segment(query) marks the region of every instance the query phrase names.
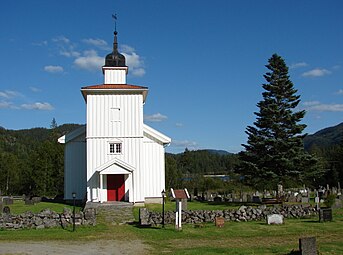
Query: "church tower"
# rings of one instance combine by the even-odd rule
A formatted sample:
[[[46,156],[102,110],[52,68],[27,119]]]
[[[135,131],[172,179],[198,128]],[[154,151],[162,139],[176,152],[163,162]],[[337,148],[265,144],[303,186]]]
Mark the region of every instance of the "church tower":
[[[148,92],[148,87],[127,84],[126,80],[128,72],[124,55],[118,52],[117,30],[114,34],[113,51],[105,57],[105,64],[102,68],[104,76],[104,84],[82,87],[81,91],[87,105],[86,141],[86,157],[87,161],[86,186],[87,202],[94,202],[125,201],[136,203],[140,202],[153,201],[159,198],[165,184],[164,147],[170,143],[170,138],[162,134],[143,123],[143,108]]]

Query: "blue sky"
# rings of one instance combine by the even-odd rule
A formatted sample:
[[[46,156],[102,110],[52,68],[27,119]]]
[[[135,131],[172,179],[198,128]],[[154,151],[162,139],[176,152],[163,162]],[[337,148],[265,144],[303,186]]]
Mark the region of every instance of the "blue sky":
[[[290,76],[302,100],[299,108],[308,110],[303,122],[308,125],[306,132],[312,133],[326,127],[336,125],[343,121],[343,1],[271,1],[218,1],[186,1],[182,0],[166,1],[87,1],[83,0],[37,1],[1,1],[0,8],[0,125],[8,129],[23,129],[35,127],[48,127],[54,117],[59,125],[66,123],[85,123],[85,103],[80,92],[80,87],[104,83],[101,68],[105,57],[111,50],[114,26],[112,13],[117,13],[118,19],[117,26],[120,49],[126,56],[129,67],[128,84],[149,86],[149,94],[144,109],[146,123],[172,138],[173,142],[167,152],[181,152],[187,147],[191,149],[221,149],[233,152],[242,150],[241,144],[246,142],[245,128],[255,121],[256,104],[261,100],[263,74],[267,71],[265,65],[273,53],[281,54],[290,68]]]

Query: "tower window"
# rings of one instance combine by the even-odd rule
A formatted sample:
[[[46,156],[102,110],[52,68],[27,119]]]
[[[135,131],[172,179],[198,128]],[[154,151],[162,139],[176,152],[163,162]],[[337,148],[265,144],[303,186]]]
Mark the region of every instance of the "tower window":
[[[109,143],[109,150],[110,154],[121,154],[122,152],[122,144],[120,143]]]
[[[110,120],[113,121],[120,121],[120,108],[110,108]]]

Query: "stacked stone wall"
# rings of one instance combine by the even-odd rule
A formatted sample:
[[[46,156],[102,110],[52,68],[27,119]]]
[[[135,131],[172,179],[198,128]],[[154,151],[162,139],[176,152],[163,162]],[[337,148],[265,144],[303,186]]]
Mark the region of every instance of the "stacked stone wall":
[[[266,220],[267,215],[274,214],[278,214],[282,215],[286,218],[303,218],[310,217],[317,214],[316,208],[309,206],[300,205],[282,206],[276,206],[268,207],[264,205],[258,207],[242,206],[238,209],[224,210],[190,210],[182,211],[182,222],[185,223],[196,224],[210,222],[214,222],[216,217],[223,217],[227,221],[257,221]],[[140,225],[151,225],[153,226],[157,225],[162,224],[162,213],[149,211],[145,208],[140,208]],[[175,212],[167,211],[165,214],[165,224],[175,224]]]
[[[63,213],[57,213],[48,209],[43,210],[39,213],[26,212],[21,214],[16,215],[4,213],[0,216],[0,229],[39,229],[55,227],[60,227],[65,228],[73,224],[73,212],[69,209],[65,208]],[[75,214],[75,226],[85,225],[89,225],[94,226],[96,223],[96,214],[95,209],[88,209]]]

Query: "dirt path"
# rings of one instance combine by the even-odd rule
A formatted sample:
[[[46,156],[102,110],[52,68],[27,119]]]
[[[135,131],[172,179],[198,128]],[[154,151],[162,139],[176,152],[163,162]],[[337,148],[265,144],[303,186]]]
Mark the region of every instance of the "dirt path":
[[[110,255],[147,254],[149,253],[149,247],[141,242],[140,240],[124,241],[106,240],[99,240],[97,241],[84,242],[68,241],[53,241],[35,242],[31,241],[23,242],[0,242],[0,254],[13,255],[66,255],[64,254],[73,255],[89,255],[93,254],[106,255],[110,254]]]

